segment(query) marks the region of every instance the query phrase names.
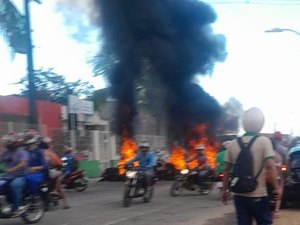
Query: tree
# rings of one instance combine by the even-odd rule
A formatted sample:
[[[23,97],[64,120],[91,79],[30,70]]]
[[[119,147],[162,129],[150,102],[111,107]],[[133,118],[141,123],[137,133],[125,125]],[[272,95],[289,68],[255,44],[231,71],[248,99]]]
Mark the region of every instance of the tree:
[[[15,52],[25,54],[26,52],[26,38],[25,21],[24,16],[22,16],[13,3],[9,0],[0,0],[0,31],[6,40],[10,47],[13,52]]]
[[[83,82],[82,80],[78,80],[74,82],[67,82],[64,76],[56,74],[52,69],[44,70],[40,69],[35,71],[35,84],[37,91],[37,99],[42,100],[46,100],[57,103],[63,104],[67,104],[68,100],[68,95],[72,94],[81,97],[88,99],[93,99],[94,87],[87,82]],[[24,87],[20,95],[28,96],[28,81],[27,77],[23,77],[18,83],[23,85]]]

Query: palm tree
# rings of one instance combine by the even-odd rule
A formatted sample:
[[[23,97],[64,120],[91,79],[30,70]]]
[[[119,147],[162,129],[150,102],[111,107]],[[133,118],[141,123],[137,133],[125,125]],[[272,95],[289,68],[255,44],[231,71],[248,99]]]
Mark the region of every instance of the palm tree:
[[[24,16],[20,13],[14,4],[9,0],[0,0],[0,31],[6,40],[10,47],[13,52],[24,54],[26,53],[26,39],[25,20]]]

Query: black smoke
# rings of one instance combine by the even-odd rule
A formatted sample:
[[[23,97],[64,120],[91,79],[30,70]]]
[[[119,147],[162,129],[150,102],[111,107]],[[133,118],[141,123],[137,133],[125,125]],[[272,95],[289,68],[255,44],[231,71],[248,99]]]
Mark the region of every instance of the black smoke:
[[[141,74],[143,61],[147,61],[155,72],[152,76],[157,76],[166,90],[166,104],[172,139],[179,138],[188,129],[201,123],[207,123],[212,131],[217,126],[217,122],[223,112],[218,102],[198,85],[194,83],[195,76],[212,73],[215,62],[225,60],[226,56],[225,43],[225,38],[221,35],[214,34],[211,25],[217,20],[217,15],[211,6],[197,0],[94,0],[100,12],[98,22],[101,27],[104,40],[102,51],[110,61],[111,68],[109,78],[113,97],[119,101],[116,112],[116,132],[120,135],[124,127],[128,129],[131,136],[133,132],[132,121],[136,115],[135,82]]]

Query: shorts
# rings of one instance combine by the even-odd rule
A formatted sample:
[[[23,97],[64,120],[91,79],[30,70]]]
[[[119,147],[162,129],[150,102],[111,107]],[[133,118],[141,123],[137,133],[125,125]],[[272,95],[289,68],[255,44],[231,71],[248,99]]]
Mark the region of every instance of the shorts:
[[[52,178],[56,178],[60,176],[61,176],[62,172],[56,169],[51,169],[50,168],[49,173],[50,178],[54,179]]]

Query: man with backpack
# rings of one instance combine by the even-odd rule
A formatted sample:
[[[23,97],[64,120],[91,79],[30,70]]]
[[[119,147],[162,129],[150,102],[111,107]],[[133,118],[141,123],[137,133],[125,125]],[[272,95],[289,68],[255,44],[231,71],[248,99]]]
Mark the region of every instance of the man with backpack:
[[[246,132],[243,136],[236,139],[226,144],[227,151],[225,157],[225,163],[223,183],[223,189],[222,200],[226,205],[230,191],[234,193],[234,200],[238,223],[240,225],[252,225],[254,219],[258,225],[267,225],[272,224],[272,218],[267,195],[265,171],[266,169],[270,177],[271,182],[274,189],[273,193],[275,199],[279,199],[281,194],[277,178],[277,173],[274,161],[274,153],[270,139],[266,137],[258,135],[264,124],[264,116],[261,110],[257,108],[251,108],[243,114],[243,127]],[[232,175],[230,185],[229,182],[229,172],[232,168]]]

